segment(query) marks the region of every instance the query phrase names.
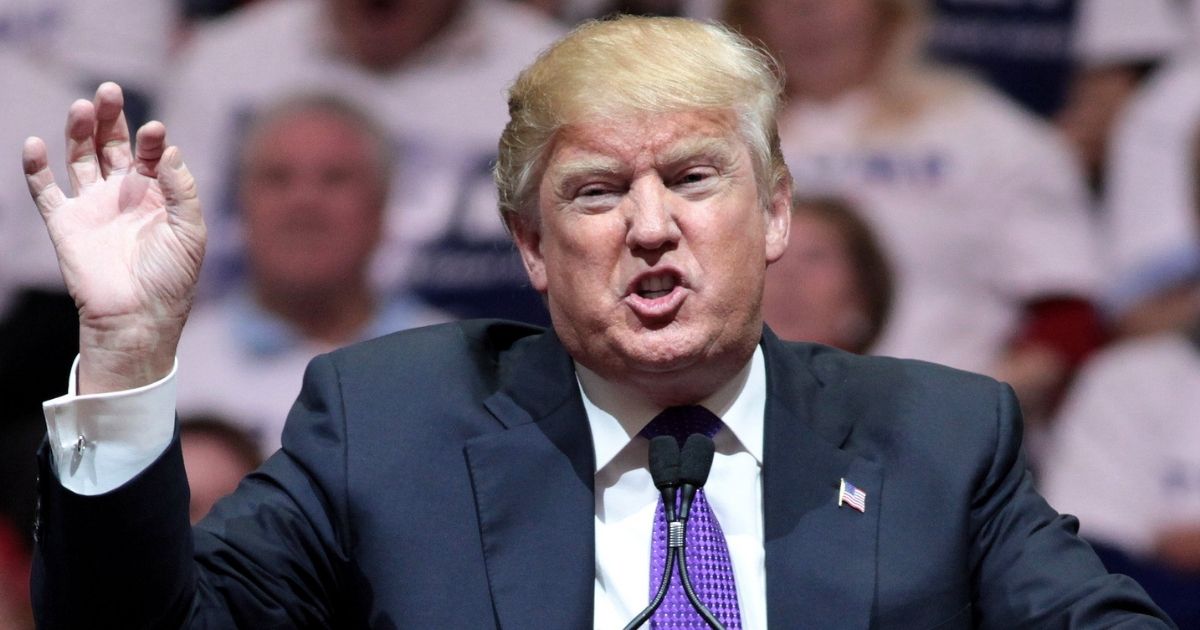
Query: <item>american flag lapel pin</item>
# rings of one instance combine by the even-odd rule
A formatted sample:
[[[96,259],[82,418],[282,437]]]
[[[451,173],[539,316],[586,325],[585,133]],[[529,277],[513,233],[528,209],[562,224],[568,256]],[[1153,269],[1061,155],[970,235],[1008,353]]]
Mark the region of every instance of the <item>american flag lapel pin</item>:
[[[843,504],[848,505],[861,513],[865,513],[865,507],[866,493],[843,478],[840,481],[838,496],[838,507],[840,508]]]

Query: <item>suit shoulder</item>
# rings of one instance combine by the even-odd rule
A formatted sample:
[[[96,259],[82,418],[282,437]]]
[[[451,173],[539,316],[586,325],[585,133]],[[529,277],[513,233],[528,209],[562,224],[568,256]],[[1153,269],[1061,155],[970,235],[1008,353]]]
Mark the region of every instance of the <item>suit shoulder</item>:
[[[526,324],[502,320],[480,319],[450,322],[400,331],[342,348],[329,354],[328,358],[342,375],[360,378],[389,374],[424,374],[431,378],[452,375],[458,378],[471,373],[495,373],[504,358],[525,340],[531,339],[545,332],[542,328]]]
[[[1011,388],[987,376],[919,360],[856,355],[825,347],[791,350],[809,354],[808,362],[821,386],[822,398],[826,403],[848,411],[859,437],[873,437],[887,443],[895,443],[896,439],[911,440],[914,435],[942,436],[963,445],[977,442],[982,446],[992,443],[998,429],[1006,432],[1020,427],[998,427],[997,422],[1020,421]]]
[[[926,396],[943,397],[957,393],[969,396],[987,395],[994,396],[996,388],[1005,387],[996,380],[984,375],[925,361],[881,356],[858,355],[822,346],[810,347],[810,362],[818,379],[827,385],[839,384],[855,393],[870,393],[875,396]],[[801,352],[805,349],[792,349]]]
[[[975,481],[983,480],[1002,448],[1010,450],[1020,444],[1022,430],[1019,410],[1010,388],[989,377],[923,361],[858,355],[815,346],[805,352],[818,384],[811,413],[823,423],[840,426],[840,447],[888,467],[894,479],[907,479],[941,488],[960,487],[961,477]]]

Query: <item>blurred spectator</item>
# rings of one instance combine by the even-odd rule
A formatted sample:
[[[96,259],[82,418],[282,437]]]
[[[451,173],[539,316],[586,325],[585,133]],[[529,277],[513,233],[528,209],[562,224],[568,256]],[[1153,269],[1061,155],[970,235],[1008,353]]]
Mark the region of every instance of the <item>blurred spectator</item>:
[[[296,91],[324,91],[352,98],[380,123],[398,156],[382,248],[371,275],[377,287],[399,292],[406,282],[426,299],[461,316],[490,314],[547,322],[544,306],[529,283],[498,218],[490,169],[496,153],[496,139],[508,118],[503,93],[519,69],[561,33],[561,27],[527,7],[499,0],[408,0],[400,3],[371,0],[261,0],[223,19],[201,25],[173,68],[162,97],[162,116],[171,127],[172,141],[186,148],[188,163],[201,188],[210,228],[210,246],[201,287],[202,301],[228,288],[243,271],[236,263],[243,244],[236,239],[234,173],[228,160],[253,111]]]
[[[792,340],[817,342],[858,353],[867,352],[878,337],[886,322],[892,299],[891,272],[883,251],[867,224],[846,204],[830,199],[798,199],[794,205],[788,248],[783,257],[768,268],[763,298],[763,318],[781,338]]]
[[[1037,114],[1050,118],[1063,105],[1072,65],[1071,41],[1079,6],[1090,0],[1048,0],[1036,2],[981,2],[977,0],[929,0],[932,10],[928,48],[935,59],[971,69],[988,82]]]
[[[1015,386],[1031,418],[1040,415],[1072,369],[1100,340],[1100,326],[1088,299],[1100,279],[1083,178],[1065,145],[1050,127],[984,85],[920,63],[921,5],[911,0],[763,0],[732,5],[733,17],[780,55],[791,103],[780,120],[783,149],[801,195],[834,195],[852,200],[877,233],[895,269],[895,306],[874,353],[930,360],[999,377]]]
[[[180,428],[180,437],[183,459],[190,492],[190,520],[193,525],[206,516],[216,501],[230,493],[235,489],[242,478],[257,468],[263,460],[257,445],[251,436],[224,419],[204,416],[181,419]]]
[[[10,87],[0,95],[0,109],[5,115],[0,127],[0,239],[0,400],[4,401],[0,419],[0,529],[0,596],[4,601],[9,594],[24,602],[20,615],[28,615],[28,565],[17,588],[13,586],[12,559],[28,553],[35,508],[36,449],[46,432],[41,402],[64,394],[67,374],[78,348],[78,319],[74,303],[66,293],[42,219],[29,198],[20,163],[20,145],[32,133],[48,138],[62,138],[63,131],[60,111],[77,96],[59,77],[29,63],[24,57],[0,43],[0,74]],[[15,602],[0,601],[0,629],[7,628],[3,611]],[[55,163],[54,174],[65,182],[65,168]]]
[[[192,24],[200,21],[218,18],[226,15],[243,7],[254,0],[181,0],[182,10],[182,18]]]
[[[27,547],[23,542],[17,528],[11,526],[4,517],[0,515],[0,630],[30,630],[34,628],[30,598],[29,582],[30,578],[30,555]]]
[[[1058,510],[1079,516],[1082,535],[1094,542],[1110,567],[1131,573],[1182,628],[1200,628],[1200,447],[1200,320],[1197,316],[1190,331],[1162,333],[1118,344],[1095,356],[1081,372],[1054,425],[1043,466],[1042,491]]]
[[[26,136],[34,135],[55,140],[64,136],[60,111],[83,93],[75,90],[56,75],[34,65],[18,53],[0,48],[0,75],[13,89],[4,90],[0,97],[0,108],[6,116],[0,128],[0,192],[0,278],[0,321],[4,317],[18,291],[27,288],[65,292],[50,239],[46,236],[44,222],[29,197],[20,161],[20,149]],[[67,182],[65,168],[60,164],[53,164],[56,181]]]
[[[1111,67],[1158,59],[1180,47],[1187,38],[1187,21],[1178,0],[1041,0],[1037,2],[982,2],[978,0],[931,0],[932,14],[929,50],[936,59],[973,69],[992,84],[1034,112],[1048,118],[1056,116],[1071,99],[1070,86],[1076,69]]]
[[[199,307],[190,319],[179,346],[179,412],[184,415],[210,413],[224,416],[252,433],[268,453],[277,447],[283,422],[296,395],[306,363],[317,354],[339,346],[405,328],[443,321],[447,316],[409,298],[380,298],[368,284],[368,268],[379,243],[390,177],[389,147],[373,123],[346,102],[330,96],[313,95],[291,98],[265,111],[248,129],[237,166],[248,270],[245,283],[221,300]]]
[[[145,117],[162,73],[178,9],[174,0],[113,0],[106,2],[78,2],[70,0],[0,0],[0,73],[7,87],[0,101],[5,118],[0,129],[0,225],[0,321],[12,310],[45,307],[50,293],[65,292],[54,254],[40,217],[28,197],[20,165],[20,146],[28,134],[51,140],[63,137],[61,110],[77,97],[92,95],[97,84],[105,80],[120,80],[125,86],[125,111],[134,126]],[[51,340],[64,331],[42,327],[15,331],[20,336],[38,335]],[[63,168],[57,163],[52,165],[58,182],[67,182]],[[30,356],[0,356],[0,361],[30,361]],[[68,366],[59,366],[53,381],[61,393],[61,373]],[[20,300],[32,300],[37,304],[21,305]],[[74,336],[75,324],[64,335]]]
[[[180,11],[178,0],[108,0],[101,2],[70,0],[0,0],[0,49],[17,52],[37,61],[42,72],[90,95],[98,84],[106,80],[122,83],[126,97],[125,111],[132,125],[144,121],[165,69],[165,63]],[[5,75],[6,85],[19,85]],[[62,105],[56,104],[50,110],[60,112]]]
[[[672,16],[687,17],[695,19],[716,19],[722,15],[723,0],[522,0],[524,4],[535,7],[567,24],[574,24],[587,19],[601,18],[610,15],[621,14]]]
[[[1135,4],[1124,0],[1087,0],[1079,3],[1072,47],[1074,63],[1063,105],[1054,114],[1055,122],[1075,149],[1095,189],[1103,190],[1108,147],[1114,124],[1134,93],[1162,62],[1183,49],[1191,38],[1186,8],[1181,0],[1144,0]]]
[[[1156,74],[1134,99],[1117,127],[1112,147],[1106,213],[1106,231],[1113,267],[1105,298],[1105,308],[1120,335],[1146,334],[1189,324],[1200,310],[1200,185],[1200,54],[1192,53],[1180,57]]]

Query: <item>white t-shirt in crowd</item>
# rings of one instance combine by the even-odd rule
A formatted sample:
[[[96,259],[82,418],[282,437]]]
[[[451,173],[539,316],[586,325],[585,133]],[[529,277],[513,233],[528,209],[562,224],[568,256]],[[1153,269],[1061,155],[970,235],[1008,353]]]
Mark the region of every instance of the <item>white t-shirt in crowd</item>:
[[[201,414],[213,414],[244,429],[255,438],[265,456],[278,449],[285,420],[299,392],[306,366],[318,354],[335,348],[304,337],[284,320],[258,306],[247,292],[239,290],[215,302],[201,306],[190,316],[177,352],[179,388],[177,410],[182,420]],[[450,321],[450,316],[413,300],[396,299],[380,306],[358,336],[360,341],[405,329]]]
[[[1136,3],[1125,0],[1086,0],[1076,3],[1076,23],[1072,42],[1073,56],[1084,66],[1099,66],[1107,64],[1158,59],[1172,55],[1185,47],[1193,38],[1189,7],[1178,0],[1140,0]]]
[[[0,0],[0,48],[27,55],[53,69],[58,78],[82,89],[93,90],[96,84],[106,80],[116,81],[127,87],[152,95],[163,75],[167,55],[174,37],[181,4],[172,0],[106,0],[99,2],[72,0]],[[70,102],[55,103],[51,110],[62,118]],[[19,85],[4,75],[8,85]]]
[[[1140,92],[1134,96],[1114,129],[1106,181],[1105,238],[1113,266],[1106,292],[1106,303],[1111,312],[1118,315],[1141,299],[1163,288],[1161,274],[1156,272],[1168,261],[1200,243],[1200,213],[1197,209],[1197,159],[1200,140],[1200,53],[1179,57],[1155,74]]]
[[[506,91],[518,72],[564,32],[561,27],[530,8],[497,0],[468,0],[445,31],[395,71],[383,73],[368,70],[335,53],[323,2],[316,0],[267,0],[198,30],[189,49],[181,55],[162,94],[162,116],[198,182],[210,225],[210,249],[201,288],[202,298],[221,292],[213,286],[233,286],[237,275],[228,264],[240,250],[233,205],[236,147],[253,111],[297,93],[332,92],[361,106],[385,127],[398,157],[384,241],[375,261],[374,278],[380,288],[394,292],[410,275],[441,282],[440,288],[450,291],[528,283],[498,217],[495,188],[490,171],[496,155],[498,139],[508,119]],[[424,246],[447,241],[464,247],[438,259]]]
[[[63,190],[71,194],[65,170],[62,138],[65,113],[72,100],[90,95],[74,89],[50,69],[34,65],[21,55],[0,48],[0,73],[9,88],[0,93],[0,111],[4,112],[0,126],[0,253],[0,319],[17,289],[24,287],[65,290],[55,254],[43,220],[29,194],[24,177],[21,157],[23,141],[29,136],[39,136],[45,141],[50,154],[50,164],[56,180]]]
[[[990,89],[964,79],[930,79],[930,98],[919,112],[899,123],[878,121],[875,103],[867,90],[854,91],[828,103],[795,101],[781,123],[783,150],[801,196],[839,196],[856,205],[876,232],[894,268],[895,300],[889,320],[874,353],[929,360],[968,370],[988,372],[1019,327],[1023,304],[1036,297],[1068,295],[1090,297],[1099,281],[1095,237],[1082,176],[1068,149],[1050,127]]]
[[[1200,348],[1183,334],[1171,333],[1124,343],[1108,349],[1087,364],[1062,407],[1043,461],[1042,493],[1057,510],[1080,517],[1082,535],[1138,555],[1150,551],[1157,534],[1170,525],[1200,525]]]

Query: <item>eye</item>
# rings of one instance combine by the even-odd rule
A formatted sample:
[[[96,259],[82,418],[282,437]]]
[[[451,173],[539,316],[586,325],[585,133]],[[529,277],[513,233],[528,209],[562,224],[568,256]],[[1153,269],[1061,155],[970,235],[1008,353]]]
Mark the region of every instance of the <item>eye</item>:
[[[716,169],[709,167],[694,167],[683,172],[675,179],[674,186],[688,188],[694,188],[703,186],[708,184],[715,180],[717,173]]]
[[[619,201],[623,190],[614,183],[601,181],[584,184],[575,189],[569,197],[571,204],[579,210],[584,212],[591,213],[603,212],[615,206]]]
[[[604,195],[611,192],[609,188],[602,185],[595,184],[591,185],[587,185],[579,189],[576,196],[581,197],[595,197]]]
[[[258,168],[252,171],[250,177],[256,186],[263,187],[268,187],[278,189],[287,186],[295,179],[294,174],[291,169],[278,165],[267,165]]]

